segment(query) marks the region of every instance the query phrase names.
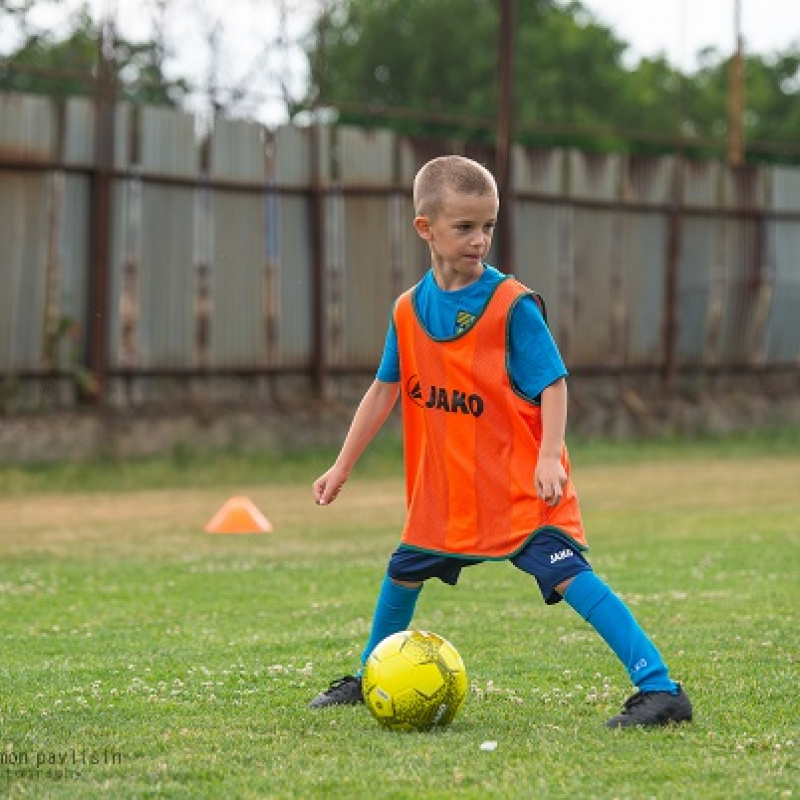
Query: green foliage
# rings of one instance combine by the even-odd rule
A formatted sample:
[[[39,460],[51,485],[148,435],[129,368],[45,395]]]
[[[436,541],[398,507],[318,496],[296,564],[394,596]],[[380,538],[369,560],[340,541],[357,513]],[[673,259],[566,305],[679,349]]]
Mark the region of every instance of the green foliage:
[[[88,5],[84,5],[75,14],[68,32],[62,38],[50,32],[29,33],[19,47],[0,61],[0,91],[10,91],[45,94],[63,97],[78,95],[93,95],[96,90],[99,38],[99,31],[90,14]],[[120,99],[155,105],[177,105],[189,89],[185,79],[169,80],[162,72],[163,51],[157,42],[136,43],[117,36],[114,46],[117,91]],[[0,7],[0,18],[13,16],[10,8]],[[32,9],[32,5],[16,10],[17,15],[23,15]]]
[[[764,148],[765,154],[773,154],[779,143],[786,141],[797,141],[797,134],[800,129],[800,45],[765,59],[754,57],[746,58],[746,96],[747,114],[745,118],[747,138],[756,142],[763,142],[772,147]]]
[[[450,728],[430,734],[398,734],[382,730],[363,707],[310,711],[308,702],[328,681],[354,668],[402,510],[401,480],[375,479],[367,470],[331,509],[317,509],[310,500],[311,470],[297,486],[259,487],[267,475],[252,474],[248,489],[277,525],[274,535],[212,538],[197,523],[214,495],[210,489],[74,496],[31,493],[0,501],[0,612],[2,619],[0,794],[11,797],[264,798],[518,798],[719,798],[790,797],[797,788],[799,589],[797,457],[746,453],[738,458],[684,443],[631,471],[624,458],[579,469],[595,568],[627,600],[691,695],[697,716],[691,725],[662,730],[609,732],[602,725],[631,691],[621,668],[592,630],[565,605],[545,607],[529,578],[506,564],[486,564],[466,571],[457,589],[435,583],[425,586],[414,625],[447,636],[463,655],[472,685],[465,706]],[[227,479],[223,460],[215,492],[222,496],[238,487],[238,478]],[[499,743],[494,753],[479,750],[487,739]]]
[[[624,62],[626,43],[597,21],[581,2],[560,3],[553,0],[528,0],[516,3],[515,46],[515,112],[518,140],[536,146],[569,145],[589,149],[659,153],[680,148],[691,155],[721,155],[728,127],[729,56],[706,50],[695,74],[685,74],[662,58],[643,59],[632,69]],[[305,106],[320,105],[337,109],[342,121],[365,125],[385,125],[415,136],[448,135],[492,143],[495,133],[499,23],[499,4],[490,0],[338,0],[321,13],[308,46],[312,80]],[[750,147],[751,157],[799,155],[795,149],[800,111],[800,52],[795,48],[781,54],[748,56],[746,66],[747,96],[746,139],[772,144]]]

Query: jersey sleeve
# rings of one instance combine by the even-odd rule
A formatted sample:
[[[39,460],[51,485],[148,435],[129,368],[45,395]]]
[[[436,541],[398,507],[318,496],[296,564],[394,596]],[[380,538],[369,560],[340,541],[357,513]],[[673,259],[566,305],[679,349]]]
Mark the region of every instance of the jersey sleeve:
[[[532,399],[538,397],[545,388],[568,373],[556,344],[544,319],[538,304],[533,296],[525,295],[511,311],[509,353],[509,373],[513,385],[526,396]]]
[[[380,363],[376,375],[377,379],[387,383],[397,383],[400,379],[400,362],[397,335],[393,317],[392,318],[385,339],[384,348]]]

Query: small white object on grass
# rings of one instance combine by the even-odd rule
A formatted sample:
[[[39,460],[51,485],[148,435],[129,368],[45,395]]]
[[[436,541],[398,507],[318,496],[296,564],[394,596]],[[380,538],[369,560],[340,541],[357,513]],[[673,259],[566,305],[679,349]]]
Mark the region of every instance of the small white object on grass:
[[[498,745],[497,741],[492,740],[488,740],[483,742],[480,746],[480,750],[483,751],[490,752],[496,750]]]

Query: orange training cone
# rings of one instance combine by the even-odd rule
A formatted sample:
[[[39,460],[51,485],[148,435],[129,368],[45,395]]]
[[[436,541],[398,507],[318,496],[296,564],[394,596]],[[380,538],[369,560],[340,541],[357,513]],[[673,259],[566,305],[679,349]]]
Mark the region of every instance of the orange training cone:
[[[243,496],[235,496],[226,501],[205,527],[205,531],[209,533],[228,534],[238,534],[272,532],[273,526],[252,501]]]

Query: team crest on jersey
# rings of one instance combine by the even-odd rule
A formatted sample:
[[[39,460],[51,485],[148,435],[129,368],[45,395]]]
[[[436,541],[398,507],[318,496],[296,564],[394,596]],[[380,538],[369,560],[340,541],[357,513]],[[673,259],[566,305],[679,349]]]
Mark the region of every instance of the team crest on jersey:
[[[476,316],[465,310],[459,310],[456,315],[456,334],[460,334],[471,328],[476,319]]]

